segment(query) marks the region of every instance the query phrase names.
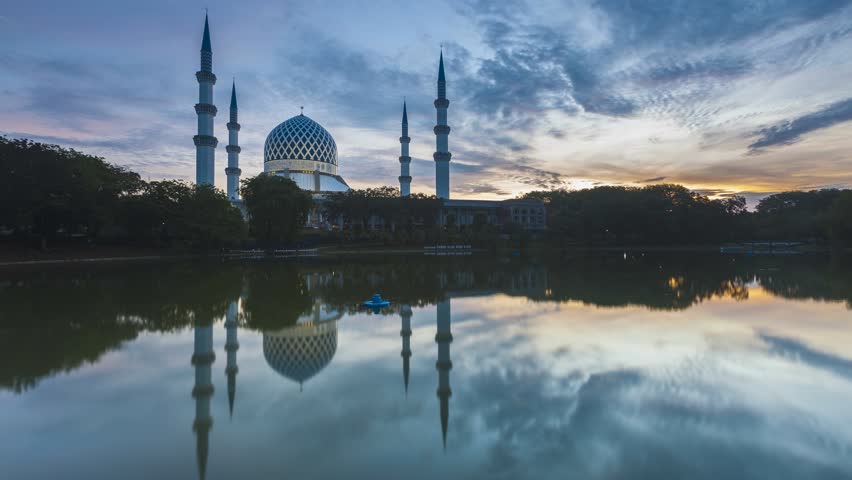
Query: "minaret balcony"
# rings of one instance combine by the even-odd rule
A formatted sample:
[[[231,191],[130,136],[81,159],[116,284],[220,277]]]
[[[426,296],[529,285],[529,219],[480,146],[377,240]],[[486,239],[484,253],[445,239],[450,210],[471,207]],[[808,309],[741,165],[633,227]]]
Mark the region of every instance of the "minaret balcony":
[[[204,114],[208,114],[212,116],[216,116],[218,110],[216,106],[211,104],[204,104],[200,103],[195,105],[195,110],[198,115]]]
[[[212,364],[215,360],[215,352],[206,352],[204,353],[196,353],[192,355],[191,361],[192,365],[197,365]]]
[[[205,385],[199,385],[194,387],[192,391],[192,397],[201,397],[210,396],[214,393],[215,387],[211,384],[207,384]]]
[[[199,83],[210,83],[215,85],[217,79],[216,75],[211,72],[204,70],[196,72],[196,78]]]
[[[433,130],[435,135],[447,135],[450,133],[451,129],[448,125],[436,125]]]
[[[403,144],[409,144],[410,142],[410,137],[408,136],[401,136],[399,139],[400,143]]]
[[[451,342],[453,341],[453,337],[451,333],[447,332],[438,332],[435,337],[435,341],[438,342]]]
[[[399,182],[404,183],[411,183],[412,179],[412,177],[410,176],[399,176],[398,178]]]
[[[226,148],[226,152],[229,153],[240,153],[241,151],[241,147],[233,145],[227,145]]]
[[[226,176],[227,175],[240,175],[241,173],[241,169],[236,167],[229,167],[225,169]]]
[[[198,147],[206,146],[215,148],[218,144],[218,141],[216,137],[207,135],[197,135],[193,137],[195,145]]]
[[[399,158],[399,162],[402,163],[410,163],[411,159],[411,157],[409,156],[400,156]]]
[[[230,122],[226,124],[226,126],[228,130],[233,130],[240,131],[241,126],[240,125],[239,123],[234,122]]]
[[[442,161],[450,162],[451,158],[451,153],[449,152],[435,152],[433,155],[433,160],[437,162]]]
[[[439,98],[434,101],[434,104],[435,108],[448,108],[449,104],[449,100],[445,98]]]

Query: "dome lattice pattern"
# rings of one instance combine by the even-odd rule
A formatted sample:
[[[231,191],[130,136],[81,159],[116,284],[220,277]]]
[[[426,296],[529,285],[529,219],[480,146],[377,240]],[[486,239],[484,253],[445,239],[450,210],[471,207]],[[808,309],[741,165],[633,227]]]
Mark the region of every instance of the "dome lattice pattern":
[[[337,345],[337,330],[336,325],[329,328],[305,327],[294,327],[293,330],[298,330],[304,328],[310,328],[314,332],[307,334],[299,334],[291,335],[286,331],[282,333],[263,333],[263,350],[266,361],[274,370],[283,376],[301,384],[318,373],[330,363],[336,351]]]
[[[321,125],[304,115],[298,115],[283,122],[272,130],[266,139],[264,149],[264,161],[281,160],[310,160],[337,165],[337,148],[333,137]]]

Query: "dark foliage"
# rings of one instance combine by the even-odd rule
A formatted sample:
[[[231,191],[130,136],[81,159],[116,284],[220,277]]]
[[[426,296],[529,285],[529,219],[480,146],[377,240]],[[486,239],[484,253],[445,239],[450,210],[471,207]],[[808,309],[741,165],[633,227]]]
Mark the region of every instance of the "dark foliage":
[[[310,194],[300,189],[292,180],[278,176],[261,174],[257,176],[243,180],[241,190],[249,215],[251,232],[254,238],[267,247],[273,247],[292,242],[300,228],[304,225],[313,203]]]
[[[38,238],[43,248],[59,238],[86,237],[90,242],[198,249],[214,249],[242,241],[245,235],[245,226],[239,211],[231,205],[223,193],[210,187],[196,187],[176,181],[144,182],[137,174],[107,163],[101,158],[53,145],[42,144],[23,139],[10,140],[0,136],[0,224],[20,239]]]
[[[741,197],[734,197],[724,200],[713,200],[678,185],[661,184],[639,188],[610,186],[574,191],[561,190],[532,192],[525,197],[543,200],[547,203],[548,225],[555,235],[566,240],[584,243],[653,244],[713,243],[737,239],[742,233],[745,210],[745,200]]]
[[[754,212],[747,211],[744,198],[737,196],[720,199],[711,199],[678,185],[653,185],[640,188],[607,186],[574,191],[561,190],[531,192],[525,197],[543,200],[547,205],[548,223],[552,236],[560,241],[587,244],[647,244],[662,245],[685,244],[716,244],[731,241],[795,241],[821,243],[830,241],[848,245],[852,242],[852,203],[850,190],[824,190],[804,192],[787,192],[768,196],[761,201]]]

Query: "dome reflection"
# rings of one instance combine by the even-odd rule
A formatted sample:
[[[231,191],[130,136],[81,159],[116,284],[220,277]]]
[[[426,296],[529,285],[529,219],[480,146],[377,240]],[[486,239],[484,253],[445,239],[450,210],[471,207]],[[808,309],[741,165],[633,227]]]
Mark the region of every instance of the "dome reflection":
[[[344,311],[322,305],[318,300],[309,314],[301,316],[295,325],[275,331],[264,331],[263,336],[263,354],[268,365],[279,374],[301,385],[324,369],[331,361],[336,352],[338,335],[337,324]]]

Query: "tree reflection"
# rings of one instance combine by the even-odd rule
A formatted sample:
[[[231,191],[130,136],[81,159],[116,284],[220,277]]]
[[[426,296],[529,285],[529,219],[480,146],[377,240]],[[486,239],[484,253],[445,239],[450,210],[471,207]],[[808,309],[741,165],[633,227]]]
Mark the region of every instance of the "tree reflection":
[[[318,308],[340,314],[357,311],[361,302],[377,292],[394,301],[392,308],[383,310],[381,314],[400,315],[401,309],[436,304],[449,296],[501,294],[524,297],[537,302],[574,301],[600,307],[638,306],[658,310],[680,310],[715,297],[747,301],[750,285],[758,284],[771,294],[786,298],[844,302],[852,309],[852,270],[847,262],[820,257],[739,257],[716,255],[598,255],[584,255],[558,262],[477,258],[404,257],[379,259],[314,259],[309,262],[267,262],[209,261],[136,263],[56,268],[38,271],[6,271],[0,278],[0,349],[5,357],[0,364],[0,387],[20,393],[37,385],[39,380],[97,361],[101,355],[144,333],[180,330],[221,320],[236,299],[242,298],[238,324],[257,331],[274,332],[291,327]]]

